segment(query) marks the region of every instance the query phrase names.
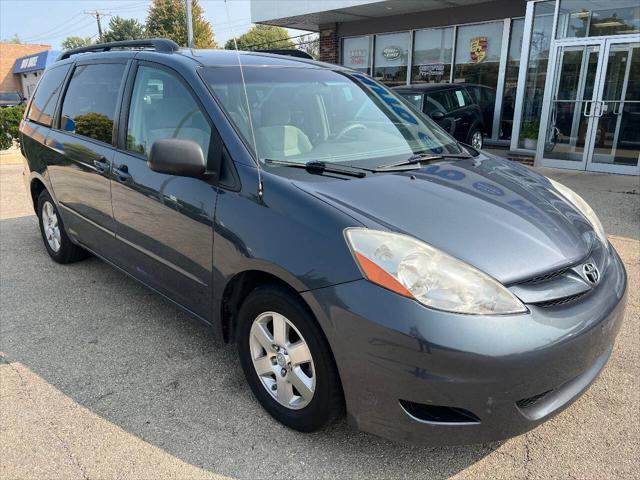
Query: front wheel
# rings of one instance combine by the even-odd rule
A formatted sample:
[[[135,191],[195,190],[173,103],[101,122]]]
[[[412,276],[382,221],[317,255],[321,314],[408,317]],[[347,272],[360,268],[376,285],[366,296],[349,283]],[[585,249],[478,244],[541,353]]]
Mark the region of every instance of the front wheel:
[[[239,312],[238,348],[242,366],[251,390],[266,411],[278,421],[291,428],[305,432],[316,431],[328,425],[341,414],[343,407],[342,392],[335,363],[328,344],[321,330],[300,299],[285,289],[276,285],[258,287],[247,297]]]
[[[472,146],[474,148],[480,150],[483,148],[483,136],[481,131],[477,129],[474,129],[470,134],[468,144]]]

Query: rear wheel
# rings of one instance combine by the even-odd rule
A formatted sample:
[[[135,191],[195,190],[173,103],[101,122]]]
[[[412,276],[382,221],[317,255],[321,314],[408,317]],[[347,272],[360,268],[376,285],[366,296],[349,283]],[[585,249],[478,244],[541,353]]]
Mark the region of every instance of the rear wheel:
[[[477,129],[474,129],[470,134],[468,144],[472,146],[473,148],[478,149],[482,149],[483,147],[483,136],[481,131]]]
[[[42,238],[46,249],[53,260],[59,263],[71,263],[82,259],[87,256],[87,251],[72,243],[66,233],[56,205],[47,190],[43,190],[38,197],[38,205],[37,210]]]
[[[274,418],[290,428],[306,432],[318,430],[329,424],[341,414],[343,407],[342,392],[335,363],[325,337],[313,318],[298,298],[287,290],[276,285],[256,288],[247,298],[241,308],[239,315],[238,349],[242,366],[249,385],[259,402]]]

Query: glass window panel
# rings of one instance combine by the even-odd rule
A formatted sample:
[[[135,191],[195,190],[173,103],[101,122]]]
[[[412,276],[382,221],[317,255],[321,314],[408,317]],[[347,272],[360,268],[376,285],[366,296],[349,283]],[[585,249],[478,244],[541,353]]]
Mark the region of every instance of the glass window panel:
[[[501,117],[499,139],[510,140],[512,135],[512,129],[514,117],[516,92],[520,66],[520,62],[524,28],[524,19],[514,19],[511,24],[511,31],[509,43],[508,58],[505,75],[505,79]]]
[[[635,34],[640,33],[640,7],[637,0],[560,0],[557,38],[586,37],[628,34]]]
[[[415,31],[412,72],[412,83],[432,83],[449,82],[450,78],[452,53],[453,47],[453,27],[438,29]]]
[[[370,73],[371,61],[370,49],[371,47],[371,37],[367,36],[362,37],[346,38],[343,41],[342,64],[347,67],[366,73]]]
[[[374,76],[377,80],[381,81],[388,85],[397,85],[406,84],[408,63],[409,36],[409,32],[377,35],[375,39]]]
[[[32,101],[28,115],[29,119],[47,126],[51,126],[53,113],[57,102],[64,79],[69,69],[69,64],[64,66],[48,69],[45,72],[42,78]]]
[[[442,91],[428,94],[425,100],[425,112],[430,115],[436,112],[448,113],[454,110],[453,102],[449,91]]]
[[[119,91],[121,87],[125,64],[93,64],[91,65],[77,66],[74,71],[65,95],[61,112],[61,129],[110,144],[112,140],[113,124]]]
[[[475,25],[462,26],[458,28],[454,72],[454,82],[462,82],[479,84],[493,88],[497,86],[504,23],[502,21]]]
[[[612,45],[607,62],[607,68],[604,83],[602,114],[597,120],[594,149],[593,162],[602,164],[636,166],[640,157],[640,100],[640,54],[640,44]]]
[[[140,66],[137,72],[131,100],[127,129],[127,150],[147,154],[155,140],[174,138],[193,141],[199,144],[205,156],[207,155],[211,136],[211,129],[204,115],[186,87],[173,75],[163,70],[145,66]]]
[[[555,1],[537,2],[535,6],[527,72],[525,80],[522,110],[521,126],[518,144],[518,148],[535,149],[540,121],[549,56],[555,10]],[[525,146],[525,137],[527,141]]]

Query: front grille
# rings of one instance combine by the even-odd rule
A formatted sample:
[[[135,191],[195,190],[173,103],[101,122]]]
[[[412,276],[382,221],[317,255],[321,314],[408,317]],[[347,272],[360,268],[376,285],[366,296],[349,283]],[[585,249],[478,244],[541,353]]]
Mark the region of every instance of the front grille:
[[[560,306],[564,306],[569,305],[575,303],[583,298],[588,295],[591,291],[586,291],[577,294],[566,297],[551,300],[542,302],[534,303],[534,305],[545,308],[550,308]]]
[[[562,269],[550,272],[536,276],[524,281],[519,283],[521,285],[529,285],[542,283],[558,278],[562,276],[571,269],[567,267]]]
[[[516,403],[519,408],[525,409],[533,406],[540,400],[553,391],[553,388],[542,393],[517,401]]]

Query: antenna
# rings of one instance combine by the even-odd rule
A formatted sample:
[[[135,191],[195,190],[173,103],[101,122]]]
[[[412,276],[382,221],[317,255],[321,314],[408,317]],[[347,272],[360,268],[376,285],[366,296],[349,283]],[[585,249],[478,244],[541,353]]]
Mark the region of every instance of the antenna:
[[[237,41],[232,22],[231,21],[228,7],[227,0],[224,1],[227,19],[229,24],[234,44],[240,71],[241,78],[246,105],[249,123],[256,159],[256,163],[258,179],[258,195],[260,199],[262,199],[263,193],[263,186],[261,169],[255,133],[252,118],[251,109],[246,86],[241,58],[238,47]]]

